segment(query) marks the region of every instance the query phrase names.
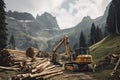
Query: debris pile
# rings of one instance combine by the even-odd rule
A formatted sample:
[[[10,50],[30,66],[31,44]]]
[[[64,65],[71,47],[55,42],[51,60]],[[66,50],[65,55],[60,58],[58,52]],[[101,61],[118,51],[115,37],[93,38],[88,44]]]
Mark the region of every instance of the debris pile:
[[[11,80],[33,80],[46,79],[50,77],[58,75],[63,73],[62,70],[63,69],[60,69],[54,65],[51,64],[49,58],[45,57],[47,58],[44,58],[36,57],[36,53],[33,51],[36,51],[32,48],[28,48],[27,51],[14,50],[6,49],[2,51],[1,52],[0,59],[4,62],[0,63],[3,65],[1,67],[0,65],[0,69],[13,70],[18,71],[19,73],[11,77]],[[5,67],[5,66],[9,66],[10,67]],[[33,50],[32,51],[32,52],[29,51]],[[34,57],[34,62],[33,60]]]
[[[99,61],[99,63],[98,63],[96,68],[100,70],[102,70],[114,68],[114,67],[116,64],[119,58],[119,54],[111,54],[107,56],[104,58],[104,59]]]
[[[108,54],[110,55],[105,56],[105,58],[104,59],[99,61],[99,63],[98,63],[96,68],[100,68],[100,70],[103,69],[101,70],[108,69],[114,68],[114,67],[118,61],[120,53],[120,47],[118,46],[116,47],[114,47],[110,53]]]

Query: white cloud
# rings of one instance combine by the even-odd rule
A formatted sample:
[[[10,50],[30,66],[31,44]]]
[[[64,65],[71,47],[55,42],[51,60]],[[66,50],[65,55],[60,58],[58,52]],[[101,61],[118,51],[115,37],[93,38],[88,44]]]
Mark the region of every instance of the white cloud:
[[[64,28],[73,27],[79,23],[82,19],[84,16],[89,16],[93,19],[100,16],[104,14],[105,7],[106,7],[111,0],[78,0],[76,1],[74,2],[76,3],[69,3],[69,10],[64,10],[65,12],[64,13],[59,9],[58,13],[59,11],[59,13],[56,14],[58,15],[57,18],[58,22],[61,28]],[[74,15],[73,13],[76,8],[77,11]],[[103,5],[104,2],[104,7]]]
[[[74,16],[67,12],[67,10],[66,10],[62,8],[63,9],[56,9],[54,13],[55,15],[56,13],[57,20],[59,24],[60,27],[61,25],[61,28],[67,28],[71,27],[71,24],[72,26],[74,21],[72,20],[74,20]]]
[[[25,12],[29,12],[33,14],[34,16],[38,13],[41,14],[45,12],[45,11],[49,12],[53,11],[53,10],[61,5],[64,0],[5,0],[7,6],[7,10],[13,10]]]
[[[73,0],[75,1],[71,0],[5,0],[7,6],[7,10],[12,10],[26,12],[32,13],[35,17],[39,12],[40,15],[45,12],[48,12],[55,16],[56,16],[58,23],[60,27],[60,28],[64,29],[62,28],[67,28],[72,27],[79,23],[82,19],[83,17],[88,15],[89,16],[92,18],[95,18],[99,16],[103,15],[105,8],[111,0]],[[65,5],[67,5],[67,8],[63,7],[61,7]]]

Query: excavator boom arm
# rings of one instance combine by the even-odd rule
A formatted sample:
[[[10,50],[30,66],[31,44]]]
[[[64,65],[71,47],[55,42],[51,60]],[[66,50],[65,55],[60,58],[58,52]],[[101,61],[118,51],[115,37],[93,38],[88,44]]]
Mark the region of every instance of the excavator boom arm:
[[[69,55],[70,50],[69,41],[67,35],[64,35],[64,36],[53,49],[52,57],[51,61],[54,62],[56,62],[56,52],[61,45],[64,44],[65,46],[65,55],[68,57],[70,57],[70,53]]]

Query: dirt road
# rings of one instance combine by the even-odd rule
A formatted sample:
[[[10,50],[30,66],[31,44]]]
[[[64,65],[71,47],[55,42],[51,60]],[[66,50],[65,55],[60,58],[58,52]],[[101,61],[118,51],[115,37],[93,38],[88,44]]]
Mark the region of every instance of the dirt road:
[[[53,77],[47,80],[97,80],[95,79],[89,75],[85,73],[82,73],[78,72],[80,73],[76,72],[68,73],[64,72],[64,74],[57,76]]]

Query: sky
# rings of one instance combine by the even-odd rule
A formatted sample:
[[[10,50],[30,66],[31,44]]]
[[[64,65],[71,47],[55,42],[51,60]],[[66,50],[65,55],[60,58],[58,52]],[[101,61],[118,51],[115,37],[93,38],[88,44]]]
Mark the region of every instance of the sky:
[[[51,14],[55,17],[56,17],[59,27],[62,29],[73,27],[79,23],[84,18],[82,17],[89,16],[93,19],[97,18],[98,17],[103,15],[106,7],[110,2],[112,0],[5,0],[6,5],[6,9],[7,11],[9,10],[22,12],[26,12],[31,13],[35,18],[37,14],[41,15],[45,12],[47,12]]]

